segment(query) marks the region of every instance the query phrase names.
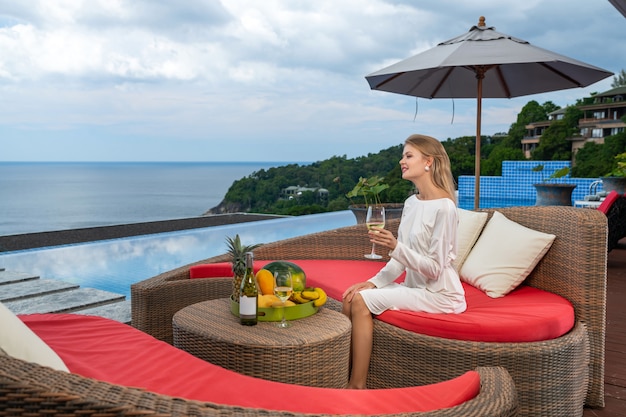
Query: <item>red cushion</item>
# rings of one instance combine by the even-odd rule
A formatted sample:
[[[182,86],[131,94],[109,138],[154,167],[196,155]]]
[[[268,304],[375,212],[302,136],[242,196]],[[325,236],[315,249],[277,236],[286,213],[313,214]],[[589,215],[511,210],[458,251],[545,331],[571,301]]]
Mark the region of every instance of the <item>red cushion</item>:
[[[602,212],[606,215],[608,212],[613,203],[619,198],[619,194],[614,190],[613,190],[609,192],[609,193],[601,203],[599,207],[598,206],[598,210]]]
[[[394,310],[387,311],[378,316],[380,320],[404,329],[426,335],[461,340],[488,342],[530,342],[554,339],[563,335],[573,328],[575,318],[573,306],[567,299],[544,290],[522,285],[505,297],[497,298],[488,297],[485,293],[463,282],[466,293],[467,309],[463,314],[433,314]],[[332,260],[288,260],[300,266],[305,271],[307,286],[318,286],[324,289],[332,299],[341,300],[344,290],[354,283],[371,278],[384,264],[376,261]],[[221,274],[228,268],[230,271],[230,262],[194,266],[204,277],[226,276]],[[255,261],[254,268],[256,272],[270,261]],[[403,281],[402,275],[397,281]]]
[[[522,285],[505,297],[497,298],[488,297],[485,293],[463,282],[466,293],[467,309],[463,314],[432,314],[393,310],[389,310],[378,316],[380,320],[404,329],[426,335],[461,340],[489,342],[530,342],[554,339],[563,335],[573,328],[575,318],[573,306],[567,299],[544,290]],[[320,260],[289,260],[300,266],[306,274],[307,286],[318,286],[324,289],[330,297],[340,301],[345,289],[354,283],[370,279],[384,264],[376,261]],[[255,270],[259,269],[271,261],[256,261]],[[218,271],[229,263],[217,264],[210,269]]]
[[[343,292],[352,284],[366,280],[372,277],[385,265],[383,262],[371,261],[321,260],[291,260],[301,267],[306,275],[306,282],[307,286],[320,287],[326,291],[328,296],[337,300],[341,300]],[[404,274],[396,280],[400,282],[404,280]]]
[[[233,277],[232,263],[228,262],[223,262],[219,263],[194,265],[190,267],[190,279],[201,278]],[[269,263],[269,261],[259,261],[254,264],[254,268],[255,273],[265,264]]]
[[[522,286],[504,297],[493,299],[478,289],[467,284],[463,283],[466,292],[467,310],[461,314],[433,314],[394,310],[389,310],[376,317],[380,320],[404,329],[426,335],[461,340],[491,342],[528,342],[550,340],[563,335],[573,328],[575,319],[573,306],[567,299],[550,292],[528,286]],[[307,286],[319,286],[325,289],[331,298],[340,300],[344,290],[353,283],[369,279],[380,269],[383,264],[375,261],[315,260],[291,260],[303,268],[307,277]],[[404,280],[401,276],[398,281]]]
[[[190,279],[199,278],[226,277],[233,277],[232,264],[230,263],[215,263],[213,264],[205,264],[195,265],[190,267]]]
[[[553,339],[563,335],[573,328],[575,319],[573,306],[568,300],[555,294],[525,285],[519,287],[504,297],[494,299],[474,287],[463,283],[466,292],[467,310],[461,314],[439,314],[417,313],[405,311],[387,311],[378,316],[380,320],[408,330],[432,336],[460,340],[488,342],[533,342]]]
[[[239,374],[201,360],[164,342],[158,340],[130,326],[101,317],[66,314],[32,314],[19,317],[58,354],[73,373],[124,386],[141,387],[147,390],[171,396],[230,405],[276,410],[286,410],[299,413],[358,414],[372,415],[428,411],[455,406],[475,397],[480,391],[480,379],[477,372],[470,371],[452,380],[426,386],[376,390],[351,390],[308,387],[268,381]]]
[[[368,261],[320,260],[290,260],[302,268],[306,275],[307,286],[318,286],[324,288],[330,297],[341,301],[343,292],[350,284],[367,279],[375,275],[384,264],[380,262]],[[231,265],[228,261],[219,263],[194,265],[190,267],[190,278],[200,278],[233,277]],[[259,260],[254,262],[254,268],[255,273],[264,266],[273,261],[265,260]],[[400,277],[397,281],[401,281],[403,277]]]

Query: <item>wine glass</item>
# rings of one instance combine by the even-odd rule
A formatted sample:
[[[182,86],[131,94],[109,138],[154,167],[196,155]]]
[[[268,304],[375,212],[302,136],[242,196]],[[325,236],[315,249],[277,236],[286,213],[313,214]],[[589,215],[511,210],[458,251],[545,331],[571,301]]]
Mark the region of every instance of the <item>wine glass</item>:
[[[282,316],[281,321],[276,324],[277,327],[282,328],[286,328],[292,325],[286,321],[285,314],[285,304],[286,300],[290,297],[293,291],[292,278],[291,272],[287,269],[280,269],[275,271],[274,276],[274,294],[281,300],[282,304],[281,308]]]
[[[383,206],[373,206],[369,205],[367,210],[366,221],[366,225],[369,231],[377,230],[385,228],[385,210]],[[372,248],[371,253],[364,255],[367,259],[379,259],[383,257],[375,253],[375,245],[376,244],[372,243]]]

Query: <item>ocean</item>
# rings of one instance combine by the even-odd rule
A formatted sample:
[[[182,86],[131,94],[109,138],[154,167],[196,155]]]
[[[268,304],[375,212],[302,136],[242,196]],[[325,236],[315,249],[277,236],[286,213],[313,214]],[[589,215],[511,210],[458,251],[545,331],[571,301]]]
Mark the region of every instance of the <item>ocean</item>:
[[[23,162],[0,162],[0,236],[8,235],[175,219],[199,216],[219,204],[234,181],[245,177],[256,171],[286,164],[282,162]]]

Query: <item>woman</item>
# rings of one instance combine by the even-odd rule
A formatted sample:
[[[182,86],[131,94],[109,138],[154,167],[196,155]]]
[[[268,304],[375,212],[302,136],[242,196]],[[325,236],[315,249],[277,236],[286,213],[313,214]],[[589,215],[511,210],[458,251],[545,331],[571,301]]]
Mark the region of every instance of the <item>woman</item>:
[[[388,309],[406,310],[433,313],[460,313],[466,310],[465,294],[457,272],[451,263],[456,258],[458,217],[456,206],[455,189],[448,156],[441,143],[432,137],[421,135],[411,135],[405,142],[400,162],[403,179],[413,182],[419,193],[408,198],[405,202],[397,240],[389,230],[369,231],[370,242],[389,248],[390,261],[373,277],[367,281],[352,285],[343,294],[343,313],[352,320],[352,369],[348,388],[365,389],[372,347],[373,331],[373,314],[378,315]],[[407,271],[403,285],[394,282],[401,273]]]

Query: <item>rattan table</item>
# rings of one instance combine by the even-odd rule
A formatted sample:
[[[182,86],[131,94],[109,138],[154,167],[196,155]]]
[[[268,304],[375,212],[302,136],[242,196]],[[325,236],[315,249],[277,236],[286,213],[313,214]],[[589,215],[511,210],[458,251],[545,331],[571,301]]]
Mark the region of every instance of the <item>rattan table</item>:
[[[173,345],[201,359],[240,373],[269,380],[294,384],[322,387],[343,388],[348,383],[351,323],[343,314],[323,307],[313,316],[291,321],[292,326],[288,328],[276,328],[273,322],[260,322],[255,326],[241,326],[238,318],[230,312],[230,299],[216,299],[193,304],[177,312],[173,317]]]

